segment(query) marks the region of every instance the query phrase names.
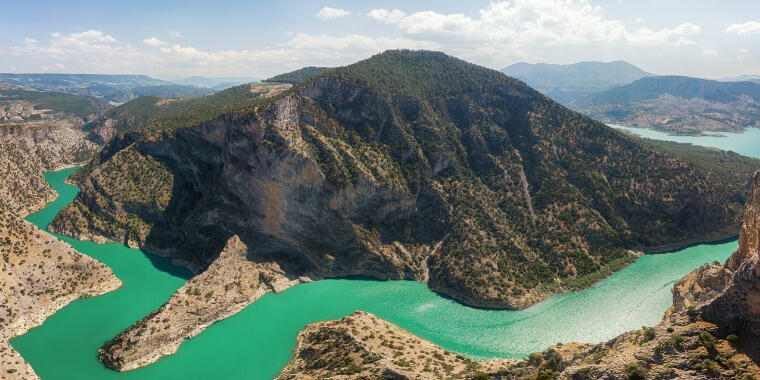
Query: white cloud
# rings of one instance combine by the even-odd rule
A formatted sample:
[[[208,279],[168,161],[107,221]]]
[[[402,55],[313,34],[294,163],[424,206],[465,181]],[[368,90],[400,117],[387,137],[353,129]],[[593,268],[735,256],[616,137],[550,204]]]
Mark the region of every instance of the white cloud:
[[[462,42],[479,43],[496,43],[507,44],[513,48],[523,48],[529,45],[540,44],[545,45],[599,43],[610,44],[623,44],[639,46],[662,44],[673,44],[680,38],[700,33],[700,27],[692,23],[684,23],[672,27],[655,30],[643,27],[631,31],[622,21],[605,18],[600,7],[592,6],[588,0],[515,0],[495,2],[480,10],[478,16],[474,18],[463,14],[443,14],[433,11],[421,11],[409,14],[399,10],[376,9],[367,13],[370,18],[389,24],[393,24],[408,34],[434,39],[458,40]]]
[[[683,46],[696,45],[697,43],[696,41],[688,39],[684,37],[680,37],[675,43],[676,46]]]
[[[331,20],[347,16],[351,14],[351,12],[343,9],[332,8],[326,6],[320,10],[316,15],[316,17],[324,21]]]
[[[47,41],[25,40],[8,48],[12,55],[38,61],[42,64],[52,61],[59,62],[60,66],[50,65],[43,67],[43,71],[56,72],[67,70],[80,72],[141,73],[172,75],[245,75],[262,78],[308,65],[331,66],[348,64],[385,50],[402,48],[417,49],[443,49],[437,42],[422,41],[401,37],[372,37],[356,34],[337,36],[322,34],[294,33],[287,41],[268,48],[231,50],[206,50],[193,46],[178,44],[171,44],[154,37],[146,38],[139,44],[131,44],[117,39],[101,32],[93,31],[98,33],[76,34],[53,33]]]
[[[143,42],[144,44],[149,46],[156,47],[167,45],[167,43],[158,39],[154,37],[149,37],[151,38],[144,39]]]
[[[41,71],[44,72],[65,72],[67,68],[66,67],[65,65],[58,63],[54,64],[41,66]]]
[[[406,15],[405,13],[397,9],[392,10],[380,9],[373,9],[368,14],[369,17],[379,21],[382,21],[388,24],[393,23],[397,23],[401,21]]]
[[[181,32],[173,30],[169,30],[169,35],[173,38],[181,38],[182,36]]]
[[[717,56],[718,54],[719,53],[715,50],[710,48],[706,48],[706,47],[702,49],[702,55],[707,57],[712,56]]]
[[[760,22],[753,21],[749,21],[742,24],[736,23],[732,24],[725,28],[725,32],[730,33],[735,33],[738,35],[760,34]]]
[[[749,50],[745,48],[742,48],[738,49],[738,52],[742,54],[745,54],[749,52]]]

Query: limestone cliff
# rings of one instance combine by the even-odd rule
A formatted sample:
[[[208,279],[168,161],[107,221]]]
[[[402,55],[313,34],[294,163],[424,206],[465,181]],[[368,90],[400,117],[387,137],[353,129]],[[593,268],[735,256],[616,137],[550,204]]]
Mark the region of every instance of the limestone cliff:
[[[43,126],[39,127],[21,126],[1,126],[0,132],[0,198],[6,202],[6,206],[23,215],[41,208],[48,202],[55,199],[55,193],[47,184],[42,176],[45,171],[57,169],[84,163],[100,148],[96,145],[83,139],[84,133],[79,130],[65,126]]]
[[[340,320],[312,324],[298,335],[298,345],[293,358],[280,374],[280,379],[318,379],[401,378],[416,379],[439,378],[516,379],[622,379],[752,379],[760,377],[760,340],[758,336],[758,312],[760,308],[757,241],[760,230],[760,172],[757,172],[746,209],[739,248],[726,265],[710,264],[696,270],[677,282],[673,289],[673,304],[659,325],[626,333],[601,344],[569,344],[553,347],[542,353],[531,354],[528,359],[510,362],[471,362],[466,370],[453,371],[458,361],[452,356],[435,356],[440,349],[434,346],[367,313],[358,312]],[[433,362],[427,357],[432,351],[435,359],[443,359],[444,364]]]
[[[121,241],[157,254],[168,255],[199,273],[212,263],[230,237],[236,235],[259,255],[321,277],[368,275],[383,279],[411,279],[428,282],[432,288],[470,305],[497,308],[523,308],[557,292],[584,288],[633,261],[629,248],[644,249],[725,238],[737,234],[748,173],[729,179],[730,186],[686,161],[655,151],[597,122],[563,108],[517,80],[436,52],[394,51],[324,73],[289,90],[207,120],[201,115],[217,115],[214,96],[204,97],[208,107],[160,117],[120,133],[78,177],[82,192],[54,221],[54,231],[85,238]]]
[[[715,299],[703,306],[700,310],[704,318],[719,324],[726,329],[733,332],[740,332],[745,335],[751,336],[756,342],[760,342],[760,180],[760,171],[755,175],[753,188],[749,195],[739,240],[740,247],[729,259],[726,265],[727,269],[734,271],[723,291]],[[760,343],[753,348],[760,355]]]
[[[69,245],[49,235],[33,225],[23,220],[23,215],[38,210],[57,196],[43,178],[43,172],[81,163],[90,157],[97,147],[83,139],[84,133],[65,125],[51,126],[16,125],[12,127],[0,126],[0,226],[0,335],[0,379],[32,379],[37,377],[32,369],[9,344],[8,340],[40,324],[59,309],[79,298],[95,296],[118,288],[121,283],[105,265],[72,249]]]

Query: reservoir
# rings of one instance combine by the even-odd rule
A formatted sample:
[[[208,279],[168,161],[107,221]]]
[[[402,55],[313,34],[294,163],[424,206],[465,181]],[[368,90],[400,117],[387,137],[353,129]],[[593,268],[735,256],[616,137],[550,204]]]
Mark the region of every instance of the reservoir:
[[[499,311],[470,308],[431,292],[425,284],[408,281],[378,281],[359,279],[333,279],[298,285],[279,294],[268,294],[236,315],[215,324],[196,337],[183,343],[177,353],[141,369],[120,374],[105,368],[97,359],[97,348],[166,301],[191,276],[186,270],[173,266],[168,261],[116,243],[100,244],[54,235],[70,244],[78,251],[93,257],[108,265],[123,282],[123,286],[116,291],[97,297],[75,301],[46,320],[44,324],[10,341],[42,379],[194,379],[227,378],[270,379],[287,363],[296,344],[296,334],[309,323],[342,317],[356,310],[368,311],[449,350],[480,358],[520,358],[559,342],[600,342],[626,331],[658,323],[671,303],[671,289],[675,281],[705,263],[725,260],[738,246],[736,240],[715,244],[698,245],[666,254],[645,255],[629,266],[583,292],[560,294],[522,311]],[[59,210],[74,199],[78,189],[63,182],[76,168],[46,173],[45,177],[60,197],[38,213],[30,215],[27,219],[44,230]],[[760,130],[752,129],[737,138],[737,147],[716,146],[747,155],[760,156]],[[726,144],[727,137],[650,136],[650,130],[630,129],[646,137],[695,143],[699,145]]]

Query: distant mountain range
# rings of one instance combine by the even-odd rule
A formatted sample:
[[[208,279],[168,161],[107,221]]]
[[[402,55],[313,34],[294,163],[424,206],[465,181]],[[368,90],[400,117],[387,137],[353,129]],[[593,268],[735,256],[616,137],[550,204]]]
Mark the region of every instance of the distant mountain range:
[[[760,127],[760,84],[748,81],[736,82],[725,82],[681,76],[657,76],[643,78],[626,85],[576,98],[569,102],[569,107],[605,122],[623,124],[628,126],[654,128],[676,134],[700,134],[706,131],[726,131],[739,132],[748,127]]]
[[[607,90],[616,86],[629,83],[641,78],[654,75],[624,61],[603,62],[595,61],[589,61],[566,65],[539,63],[535,64],[523,63],[514,64],[502,69],[503,73],[521,80],[527,84],[562,104],[566,104],[576,98],[594,92]]]
[[[192,86],[217,90],[221,90],[239,85],[258,81],[259,80],[247,77],[216,77],[194,76],[190,77],[182,78],[166,78],[171,82],[181,85]]]
[[[737,76],[731,77],[726,77],[717,79],[717,80],[722,81],[734,82],[741,81],[748,81],[758,83],[760,83],[760,75],[741,75]]]
[[[172,98],[194,97],[214,92],[218,88],[204,88],[199,86],[178,84],[153,78],[145,75],[112,75],[90,74],[24,74],[0,73],[0,82],[12,84],[42,91],[51,91],[79,95],[85,95],[109,102],[122,103],[141,96],[149,95]]]
[[[521,80],[568,107],[602,121],[636,127],[653,128],[675,134],[702,134],[708,131],[726,131],[739,132],[748,127],[760,127],[760,76],[746,75],[718,80],[711,80],[680,76],[657,76],[624,61],[607,62],[583,62],[567,65],[518,63],[504,68],[502,72]]]

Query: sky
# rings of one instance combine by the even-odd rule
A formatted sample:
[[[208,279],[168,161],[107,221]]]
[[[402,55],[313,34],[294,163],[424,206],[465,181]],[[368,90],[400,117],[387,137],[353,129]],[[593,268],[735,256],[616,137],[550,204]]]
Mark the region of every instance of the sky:
[[[672,74],[716,78],[744,75],[760,75],[760,0],[709,0],[547,0],[331,1],[309,0],[271,1],[163,1],[159,0],[97,1],[0,0],[0,72],[50,72],[120,74],[144,74],[164,78],[196,75],[239,77],[260,79],[306,66],[334,66],[350,64],[388,49],[434,49],[497,70],[517,62],[570,63],[593,60],[602,61],[625,60],[655,74]]]

